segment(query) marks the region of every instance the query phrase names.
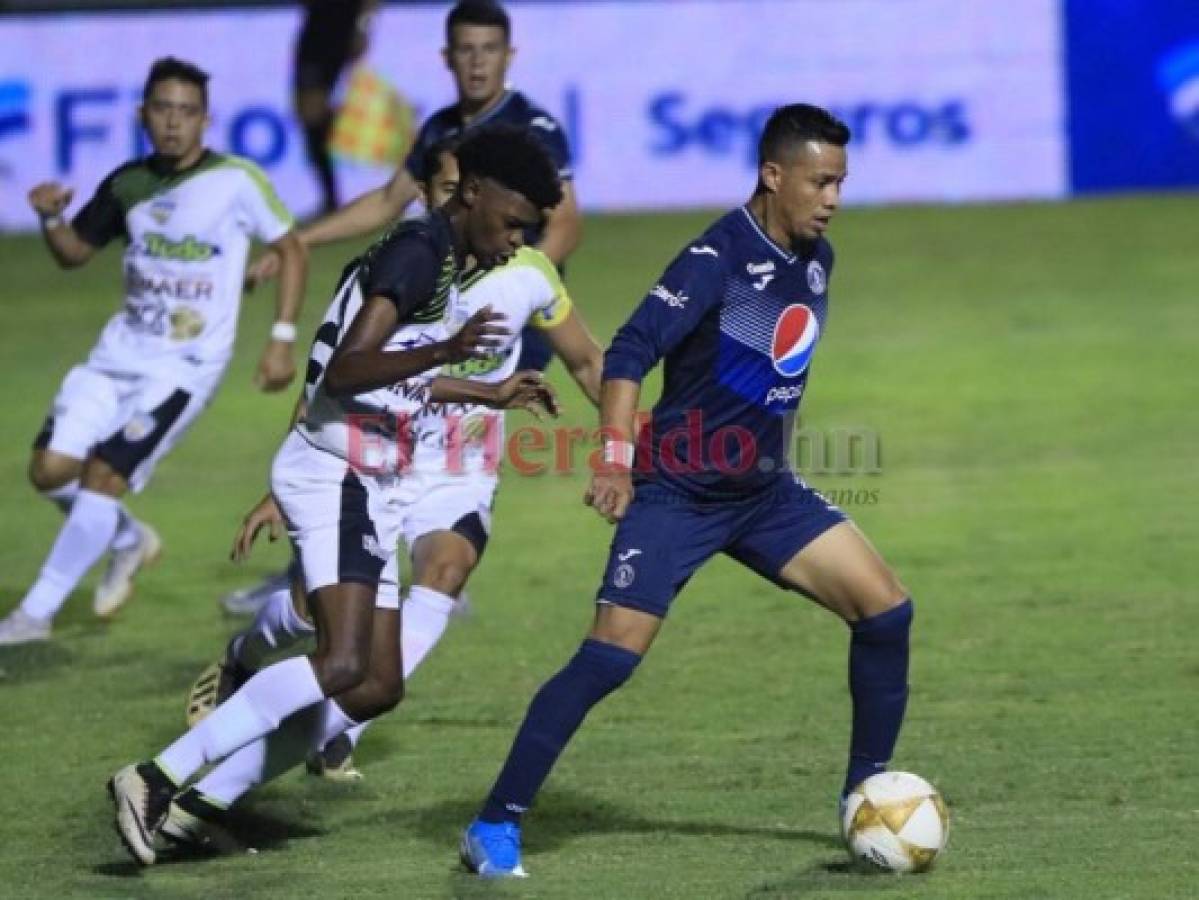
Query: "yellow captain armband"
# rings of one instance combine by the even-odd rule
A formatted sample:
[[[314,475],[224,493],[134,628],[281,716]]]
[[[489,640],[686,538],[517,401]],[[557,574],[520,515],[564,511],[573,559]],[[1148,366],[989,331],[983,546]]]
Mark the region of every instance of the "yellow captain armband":
[[[552,329],[563,323],[569,315],[574,306],[573,302],[562,281],[558,270],[547,256],[536,248],[524,247],[517,252],[516,262],[535,270],[545,282],[546,292],[550,295],[549,300],[537,308],[530,320],[530,324],[540,329]]]

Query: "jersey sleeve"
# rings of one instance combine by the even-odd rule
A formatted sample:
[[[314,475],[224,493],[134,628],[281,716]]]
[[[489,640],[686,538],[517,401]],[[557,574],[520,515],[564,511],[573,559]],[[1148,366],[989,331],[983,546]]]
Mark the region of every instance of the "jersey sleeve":
[[[541,110],[535,110],[528,123],[529,130],[549,154],[562,180],[571,180],[573,176],[572,160],[564,129],[552,116]]]
[[[715,250],[708,246],[692,246],[680,254],[617,333],[605,355],[603,380],[624,379],[640,382],[658,361],[678,346],[720,302],[724,288],[724,267]]]
[[[104,247],[115,238],[127,235],[124,208],[116,195],[114,183],[121,170],[118,169],[107,176],[101,183],[92,197],[76,215],[72,221],[72,227],[80,238],[97,249]]]
[[[528,323],[538,329],[550,330],[562,324],[568,317],[574,305],[557,269],[545,254],[533,248],[526,248],[520,252],[527,258],[529,264],[536,272],[543,287],[542,293],[538,296]]]
[[[236,163],[247,176],[239,197],[239,205],[251,234],[265,243],[271,243],[278,240],[294,228],[294,218],[279,197],[272,184],[262,169],[252,162],[238,159]]]
[[[440,270],[440,261],[431,243],[418,233],[407,233],[399,236],[379,249],[377,253],[369,255],[359,272],[360,286],[365,297],[383,296],[395,304],[400,322],[405,321],[434,295]]]

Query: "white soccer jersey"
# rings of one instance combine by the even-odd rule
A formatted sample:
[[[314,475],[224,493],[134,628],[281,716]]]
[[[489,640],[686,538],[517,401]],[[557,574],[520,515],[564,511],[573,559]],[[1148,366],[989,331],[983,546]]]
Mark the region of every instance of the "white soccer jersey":
[[[442,212],[434,211],[425,217],[402,222],[346,269],[314,341],[309,359],[305,385],[306,412],[296,428],[311,444],[366,470],[393,469],[406,467],[413,421],[428,399],[428,382],[438,374],[436,369],[414,378],[347,397],[330,396],[323,383],[326,368],[367,297],[383,296],[396,304],[400,322],[384,346],[384,351],[398,351],[445,339],[444,319],[447,307],[456,298],[459,271],[448,221]]]
[[[574,305],[552,262],[539,249],[523,247],[502,267],[480,272],[466,279],[458,296],[448,305],[445,328],[452,334],[480,309],[488,306],[505,317],[504,326],[508,333],[499,349],[485,357],[446,367],[440,374],[495,383],[515,373],[520,353],[520,331],[526,323],[549,330],[564,322]],[[431,403],[424,408],[417,423],[412,467],[422,473],[495,477],[504,446],[504,413],[480,405]]]
[[[278,240],[293,228],[293,219],[260,169],[250,161],[207,150],[197,163],[182,173],[161,169],[153,156],[125,164],[110,174],[72,223],[78,235],[97,248],[120,236],[127,241],[124,257],[125,308],[108,322],[89,358],[89,365],[104,371],[160,375],[179,370],[224,368],[233,351],[246,260],[252,236],[267,243]]]

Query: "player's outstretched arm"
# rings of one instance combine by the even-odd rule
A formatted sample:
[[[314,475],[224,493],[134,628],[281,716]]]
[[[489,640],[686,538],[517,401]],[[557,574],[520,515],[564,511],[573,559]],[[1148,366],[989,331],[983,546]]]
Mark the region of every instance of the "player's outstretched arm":
[[[570,254],[577,248],[582,238],[582,217],[571,181],[564,181],[562,185],[563,191],[563,200],[547,214],[542,238],[537,247],[558,266],[562,265]]]
[[[572,308],[566,318],[558,325],[545,331],[546,337],[553,351],[563,362],[572,378],[593,404],[599,406],[603,363],[603,351],[589,331],[582,317]]]
[[[69,269],[81,266],[90,260],[96,250],[94,246],[81,238],[64,215],[73,195],[72,189],[56,183],[48,182],[35,186],[28,195],[30,204],[39,217],[43,237],[52,256],[61,268]]]
[[[298,229],[297,234],[306,247],[310,247],[373,233],[399,218],[407,206],[420,195],[419,187],[405,168],[400,166],[386,185],[363,194],[345,206]],[[246,280],[249,288],[273,278],[281,271],[281,257],[271,248],[248,268]]]
[[[324,378],[324,387],[331,396],[350,395],[401,382],[428,370],[482,356],[494,351],[506,331],[501,325],[505,318],[487,306],[473,314],[458,332],[447,340],[399,351],[385,351],[384,347],[398,325],[397,305],[385,296],[372,296],[363,305],[331,359]]]
[[[294,348],[296,337],[296,324],[302,304],[308,268],[308,252],[293,230],[269,246],[281,259],[281,273],[277,291],[275,323],[272,327],[269,339],[260,359],[254,383],[265,392],[280,392],[289,385],[295,376]]]
[[[340,209],[320,218],[300,229],[300,236],[306,245],[313,246],[364,235],[379,230],[399,217],[407,206],[420,195],[419,188],[407,169],[400,166],[386,185],[363,194]]]
[[[612,524],[622,518],[633,498],[632,472],[635,443],[635,416],[640,394],[640,382],[616,378],[605,380],[602,385],[600,409],[604,464],[593,473],[591,483],[584,496],[584,501]]]

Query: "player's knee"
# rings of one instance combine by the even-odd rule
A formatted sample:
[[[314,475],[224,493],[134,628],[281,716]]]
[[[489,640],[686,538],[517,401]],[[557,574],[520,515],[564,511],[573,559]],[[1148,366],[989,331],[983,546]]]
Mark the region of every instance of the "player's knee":
[[[354,650],[317,657],[313,661],[317,678],[326,696],[334,696],[357,688],[362,685],[368,676],[369,668],[367,655]]]
[[[472,568],[461,561],[453,559],[435,559],[426,564],[418,581],[421,586],[427,587],[442,594],[452,597],[461,592],[471,574]]]
[[[587,674],[589,679],[603,695],[609,693],[625,684],[632,677],[643,656],[624,647],[593,638],[589,638],[583,642],[572,663]]]
[[[356,719],[363,721],[381,716],[394,709],[404,698],[404,680],[399,671],[389,675],[373,674],[355,693],[353,704],[353,714]]]
[[[43,493],[56,490],[65,486],[79,476],[78,463],[69,464],[51,461],[43,454],[36,453],[31,457],[27,473],[30,484],[38,491]]]
[[[128,489],[128,481],[126,476],[117,471],[107,462],[93,455],[85,462],[81,476],[81,486],[90,491],[113,497],[122,497]]]

